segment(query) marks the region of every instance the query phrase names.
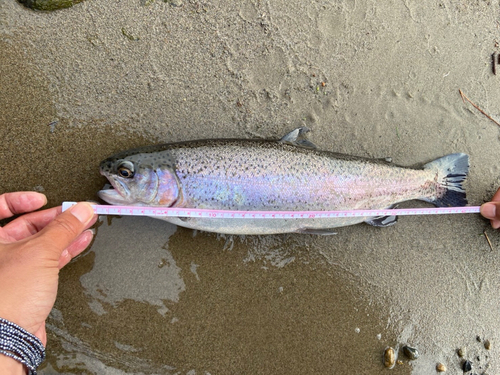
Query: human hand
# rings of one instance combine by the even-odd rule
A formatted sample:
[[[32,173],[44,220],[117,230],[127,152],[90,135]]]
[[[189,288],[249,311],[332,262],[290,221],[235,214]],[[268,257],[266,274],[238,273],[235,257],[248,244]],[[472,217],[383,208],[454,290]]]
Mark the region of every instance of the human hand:
[[[492,227],[496,229],[500,228],[500,187],[492,198],[491,202],[486,203],[482,205],[480,209],[481,215],[490,220]]]
[[[45,321],[52,308],[56,298],[57,292],[59,270],[67,264],[74,257],[81,253],[91,242],[94,233],[88,229],[97,219],[90,204],[82,202],[61,214],[61,206],[41,211],[32,212],[46,204],[46,197],[42,194],[34,192],[16,192],[0,195],[0,220],[17,214],[30,212],[17,218],[0,229],[0,317],[17,324],[36,336],[46,345]]]

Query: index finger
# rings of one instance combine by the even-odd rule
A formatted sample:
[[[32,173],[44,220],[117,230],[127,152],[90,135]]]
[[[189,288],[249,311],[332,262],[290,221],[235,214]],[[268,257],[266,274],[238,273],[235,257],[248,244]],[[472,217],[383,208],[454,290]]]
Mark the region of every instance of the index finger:
[[[26,214],[19,217],[9,223],[2,228],[4,234],[13,240],[17,241],[28,237],[37,233],[60,214],[61,214],[61,206],[51,208],[46,210],[38,211]]]
[[[46,195],[36,192],[32,192],[26,191],[24,192],[17,192],[7,193],[0,195],[0,219],[7,218],[17,214],[33,211],[41,207],[47,203]]]

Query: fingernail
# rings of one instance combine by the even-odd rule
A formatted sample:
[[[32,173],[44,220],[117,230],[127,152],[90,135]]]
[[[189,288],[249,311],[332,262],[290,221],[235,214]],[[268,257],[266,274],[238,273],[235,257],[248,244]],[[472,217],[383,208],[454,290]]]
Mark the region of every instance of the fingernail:
[[[80,245],[83,244],[85,244],[85,248],[90,243],[94,235],[94,233],[93,229],[87,229],[80,235],[79,240]]]
[[[489,219],[494,219],[496,216],[496,205],[493,203],[486,203],[481,206],[480,211],[481,215]]]
[[[90,204],[83,202],[81,202],[72,207],[70,211],[79,221],[83,223],[87,223],[92,218],[94,214],[94,210]]]

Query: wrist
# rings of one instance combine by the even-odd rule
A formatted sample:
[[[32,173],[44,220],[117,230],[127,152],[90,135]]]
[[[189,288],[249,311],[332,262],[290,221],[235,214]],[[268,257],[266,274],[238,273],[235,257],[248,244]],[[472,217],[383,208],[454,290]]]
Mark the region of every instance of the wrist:
[[[27,368],[21,363],[13,359],[2,354],[0,354],[0,372],[1,374],[10,375],[26,375],[27,373]]]
[[[0,354],[3,356],[8,357],[21,363],[29,370],[29,374],[36,375],[36,368],[42,363],[45,358],[45,349],[40,339],[35,336],[16,324],[0,317]],[[14,366],[9,362],[3,362],[10,366]],[[14,367],[13,371],[17,371]]]

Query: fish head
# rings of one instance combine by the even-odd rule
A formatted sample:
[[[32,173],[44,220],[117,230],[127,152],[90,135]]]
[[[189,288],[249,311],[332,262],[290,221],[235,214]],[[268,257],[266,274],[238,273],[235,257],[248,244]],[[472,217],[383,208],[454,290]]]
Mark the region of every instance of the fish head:
[[[107,178],[113,188],[101,190],[97,193],[101,199],[110,204],[117,205],[139,205],[162,206],[170,207],[179,199],[179,183],[173,168],[170,163],[152,156],[142,154],[122,155],[118,154],[102,161],[100,165],[100,173]]]

